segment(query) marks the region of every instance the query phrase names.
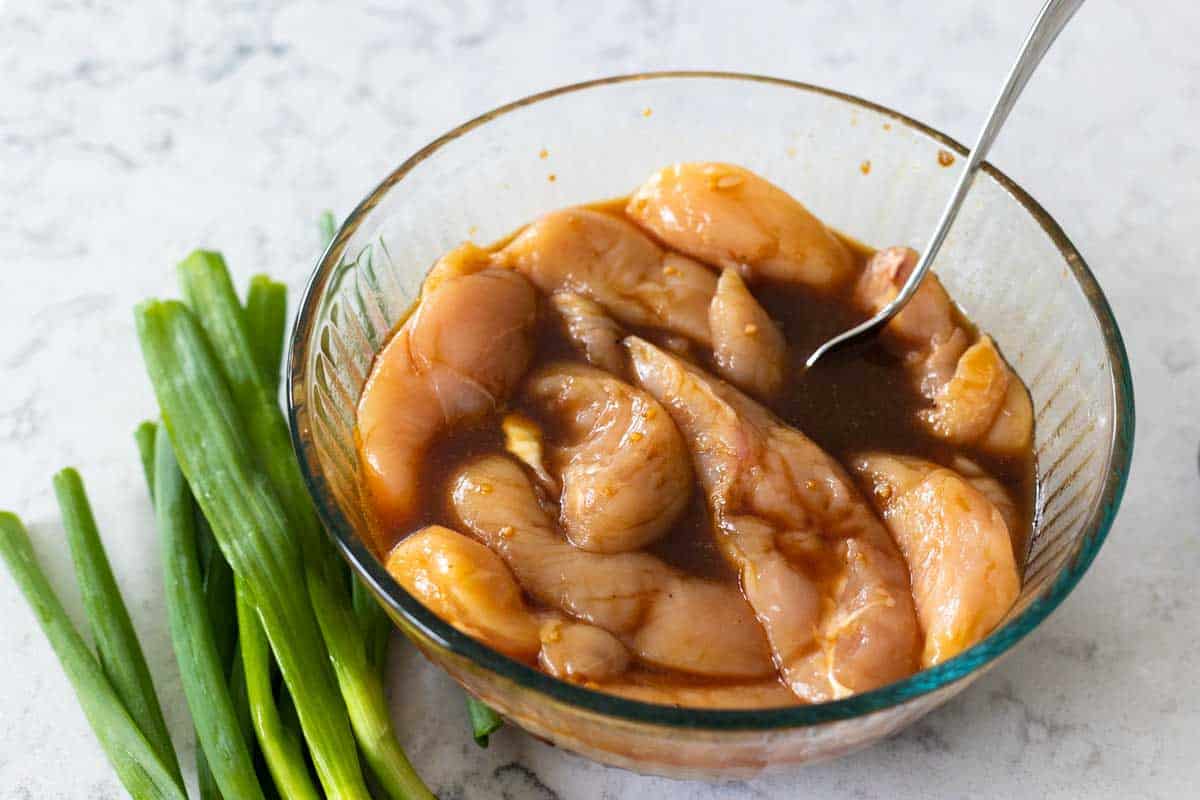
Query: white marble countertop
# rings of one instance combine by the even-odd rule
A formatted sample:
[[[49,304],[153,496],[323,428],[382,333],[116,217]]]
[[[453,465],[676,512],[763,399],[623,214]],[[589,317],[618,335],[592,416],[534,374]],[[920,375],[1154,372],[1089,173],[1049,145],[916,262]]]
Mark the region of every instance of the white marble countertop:
[[[130,431],[155,410],[136,346],[130,307],[144,296],[173,292],[172,264],[199,244],[223,250],[240,280],[260,270],[286,278],[297,293],[317,254],[316,217],[326,207],[344,213],[393,166],[443,130],[502,102],[554,85],[614,73],[666,68],[714,68],[774,74],[844,89],[897,108],[964,139],[972,135],[1039,2],[758,2],[751,14],[739,3],[627,0],[607,2],[373,2],[353,9],[315,2],[86,3],[10,0],[0,8],[0,505],[21,513],[60,586],[72,581],[48,478],[66,463],[82,470],[181,751],[190,754],[191,734],[165,626],[159,559]],[[410,756],[442,798],[675,798],[1182,797],[1200,786],[1200,564],[1197,447],[1200,442],[1200,274],[1194,258],[1200,225],[1200,55],[1197,5],[1092,0],[1061,39],[1018,107],[992,158],[1049,208],[1091,262],[1124,330],[1133,366],[1139,412],[1134,474],[1117,524],[1089,574],[1064,605],[1001,666],[916,726],[868,751],[840,761],[748,782],[708,785],[644,778],[584,762],[509,728],[485,751],[474,748],[452,683],[397,641],[392,669],[395,712]],[[28,608],[5,573],[0,589],[0,799],[119,797],[121,792]]]

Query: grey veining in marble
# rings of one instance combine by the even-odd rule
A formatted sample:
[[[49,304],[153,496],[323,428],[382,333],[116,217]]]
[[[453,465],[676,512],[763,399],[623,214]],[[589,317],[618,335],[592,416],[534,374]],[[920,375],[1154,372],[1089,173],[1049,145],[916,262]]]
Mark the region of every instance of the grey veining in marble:
[[[286,278],[297,293],[317,254],[315,218],[326,207],[345,212],[394,165],[440,132],[490,107],[551,85],[646,68],[716,68],[774,74],[832,86],[885,103],[963,138],[973,133],[1039,2],[955,2],[686,2],[670,0],[326,3],[271,0],[214,3],[7,1],[0,8],[0,505],[22,513],[57,583],[72,582],[48,478],[65,463],[82,469],[181,751],[190,752],[191,734],[166,630],[157,548],[130,432],[154,408],[137,353],[130,309],[143,296],[173,292],[172,264],[196,245],[223,249],[240,280],[262,269]],[[841,761],[743,783],[682,784],[604,769],[506,729],[485,752],[470,743],[460,699],[450,682],[398,641],[392,666],[394,710],[413,761],[445,800],[484,798],[682,798],[1193,797],[1200,782],[1200,473],[1200,271],[1195,264],[1200,223],[1200,48],[1200,10],[1192,3],[1092,0],[1063,35],[1019,105],[991,159],[1029,189],[1059,220],[1095,269],[1126,332],[1140,413],[1133,477],[1116,527],[1088,576],[1064,605],[996,670],[920,724],[870,750]],[[6,575],[0,585],[0,800],[120,797],[121,792],[31,614]],[[67,608],[80,619],[78,598],[70,592]]]

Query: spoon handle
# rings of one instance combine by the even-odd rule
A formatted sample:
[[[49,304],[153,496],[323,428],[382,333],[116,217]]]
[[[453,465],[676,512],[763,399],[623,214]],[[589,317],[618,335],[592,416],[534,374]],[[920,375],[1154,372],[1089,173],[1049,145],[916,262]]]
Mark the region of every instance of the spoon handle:
[[[969,190],[976,173],[1029,79],[1054,41],[1085,0],[1047,0],[1029,33],[997,99],[994,104],[961,172],[952,194],[943,210],[935,230],[913,270],[895,298],[870,319],[830,340],[813,352],[805,364],[811,368],[823,354],[850,340],[881,327],[897,313],[914,295],[943,243]]]

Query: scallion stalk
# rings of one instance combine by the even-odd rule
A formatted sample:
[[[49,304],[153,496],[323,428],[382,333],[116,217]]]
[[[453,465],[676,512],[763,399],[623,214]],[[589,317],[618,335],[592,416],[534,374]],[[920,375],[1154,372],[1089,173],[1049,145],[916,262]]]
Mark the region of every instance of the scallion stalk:
[[[253,750],[253,733],[249,725],[249,712],[246,706],[245,682],[239,668],[240,660],[234,651],[237,637],[236,611],[233,605],[233,579],[232,572],[216,544],[207,522],[196,507],[195,512],[196,523],[197,551],[203,583],[205,599],[220,664],[228,665],[230,694],[238,719],[243,721],[243,736],[248,747]],[[152,503],[154,499],[155,449],[158,424],[145,420],[134,432]],[[204,752],[202,743],[198,734],[194,754],[200,796],[202,800],[224,800]]]
[[[274,663],[266,636],[247,596],[244,588],[237,596],[237,615],[242,636],[240,661],[248,688],[248,703],[255,733],[261,746],[266,764],[276,783],[286,796],[309,797],[317,794],[310,778],[299,733],[301,729],[292,700],[285,683],[280,686],[280,702],[272,691]],[[262,275],[252,278],[245,305],[245,317],[247,329],[261,375],[272,392],[277,392],[281,374],[284,337],[286,328],[286,286]]]
[[[134,800],[187,800],[182,784],[138,727],[85,642],[70,620],[35,557],[27,532],[18,517],[12,513],[0,512],[0,554],[32,609],[74,689],[80,704],[97,738],[126,789]]]
[[[204,592],[220,662],[228,665],[228,683],[230,698],[246,745],[253,753],[255,740],[251,724],[245,677],[236,647],[239,636],[236,623],[236,608],[224,599],[226,590],[231,601],[233,594],[233,579],[232,572],[214,541],[206,548],[199,547],[201,558],[206,558],[208,566],[204,570]],[[195,756],[201,800],[222,800],[222,796],[203,750],[203,743],[197,738]],[[206,535],[211,541],[212,535],[202,515],[197,513],[197,534],[202,543]]]
[[[172,640],[180,668],[184,690],[200,742],[213,777],[223,797],[251,800],[263,798],[248,745],[242,734],[228,686],[226,664],[219,652],[205,595],[196,545],[196,510],[192,495],[177,462],[166,430],[159,429],[155,445],[155,505],[165,573],[166,603]]]
[[[237,592],[237,614],[239,623],[241,656],[247,681],[247,690],[253,726],[261,746],[268,768],[281,795],[291,800],[315,800],[320,797],[309,775],[302,743],[293,731],[284,726],[274,699],[271,681],[271,657],[269,644],[245,590]]]
[[[472,729],[472,733],[474,740],[479,747],[484,748],[488,747],[491,735],[503,726],[503,720],[495,711],[481,701],[468,694],[466,697],[468,714]]]
[[[196,533],[198,542],[208,540],[208,546],[196,548],[198,555],[206,560],[201,561],[204,598],[212,628],[219,661],[228,677],[231,673],[235,658],[238,633],[234,595],[234,578],[232,570],[215,542],[211,529],[201,515],[197,513]]]
[[[364,633],[358,623],[344,579],[344,569],[319,524],[296,459],[284,419],[265,382],[243,314],[223,259],[217,254],[198,250],[180,264],[179,271],[184,297],[199,319],[241,414],[248,441],[282,504],[290,531],[300,540],[309,594],[359,746],[377,778],[392,798],[426,798],[433,797],[411,766],[396,739],[380,678],[368,662]],[[293,690],[298,705],[302,698]]]
[[[210,766],[199,741],[197,740],[195,753],[198,788],[201,800],[224,800]]]
[[[336,234],[338,225],[334,215],[331,211],[327,210],[320,215],[318,222],[318,227],[322,245],[323,248],[327,248]]]
[[[213,355],[213,348],[187,307],[177,302],[149,301],[139,306],[136,314],[145,362],[179,461],[233,571],[245,583],[293,697],[317,771],[328,794],[341,798],[368,798],[352,739],[346,710],[328,666],[326,651],[305,586],[302,558],[281,503],[255,463],[253,451],[234,396]]]
[[[144,655],[106,554],[81,477],[74,468],[65,468],[53,477],[53,483],[86,614],[93,634],[97,660],[130,715],[172,774],[182,784],[180,768]]]
[[[146,420],[142,422],[135,431],[134,436],[139,453],[140,460],[150,496],[153,498],[154,490],[154,445],[158,426],[155,422]]]
[[[277,395],[281,377],[281,366],[287,318],[286,306],[287,290],[285,285],[275,281],[265,275],[256,275],[251,280],[246,300],[244,312],[258,367],[267,384],[267,388],[273,398]]]
[[[382,680],[386,668],[387,654],[393,628],[391,621],[369,590],[358,578],[354,576],[352,586],[352,604],[355,615],[363,631],[367,660]]]

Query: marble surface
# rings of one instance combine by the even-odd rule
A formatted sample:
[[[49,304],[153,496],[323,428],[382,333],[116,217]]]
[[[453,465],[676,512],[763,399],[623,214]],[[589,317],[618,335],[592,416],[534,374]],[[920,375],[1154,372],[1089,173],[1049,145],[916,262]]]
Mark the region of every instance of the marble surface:
[[[130,432],[154,407],[137,352],[130,309],[142,297],[173,292],[172,264],[199,244],[223,250],[240,280],[265,269],[299,289],[317,254],[316,216],[327,207],[344,213],[394,165],[443,130],[503,102],[552,85],[614,73],[661,68],[717,68],[774,74],[837,87],[898,108],[962,138],[970,138],[1039,2],[757,2],[674,2],[663,0],[326,4],[317,2],[71,2],[10,0],[0,4],[0,503],[23,515],[56,583],[72,583],[48,478],[65,463],[81,468],[181,751],[191,752],[190,729],[166,632],[156,543]],[[397,641],[391,673],[395,713],[412,758],[442,798],[675,798],[1182,797],[1200,785],[1200,592],[1198,445],[1200,441],[1200,273],[1195,266],[1200,159],[1194,134],[1200,121],[1200,6],[1094,0],[1085,7],[1037,74],[992,157],[1055,215],[1093,266],[1124,329],[1134,370],[1139,416],[1134,472],[1119,520],[1091,571],[1064,605],[999,668],[914,728],[843,761],[739,783],[704,785],[640,777],[591,764],[506,729],[485,752],[471,745],[460,700],[449,681]],[[122,794],[34,620],[6,574],[0,577],[0,800],[118,797]],[[67,608],[79,619],[79,601],[70,591]]]

